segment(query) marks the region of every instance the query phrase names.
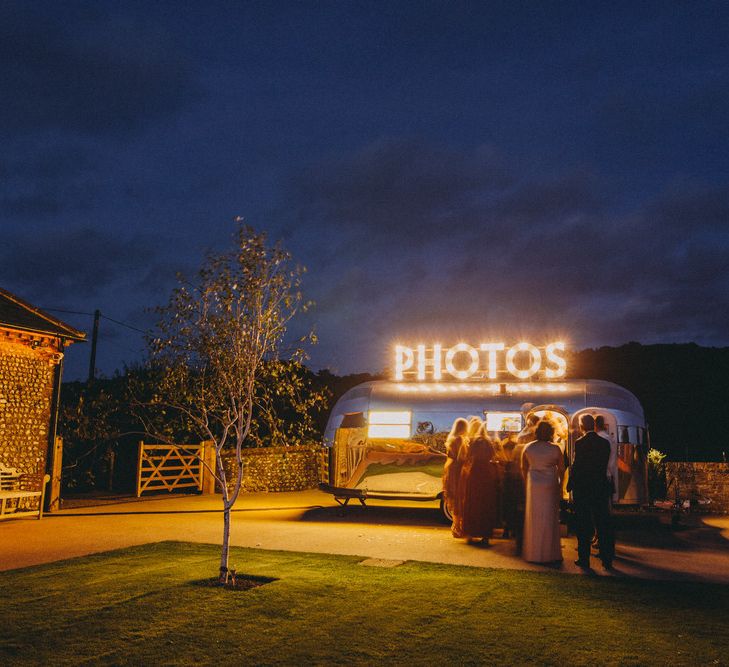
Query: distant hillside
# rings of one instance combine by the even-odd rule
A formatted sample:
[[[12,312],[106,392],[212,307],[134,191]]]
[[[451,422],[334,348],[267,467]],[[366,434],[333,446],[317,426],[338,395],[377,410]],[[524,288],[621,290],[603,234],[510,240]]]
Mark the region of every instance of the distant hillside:
[[[691,344],[651,345],[629,343],[623,346],[584,350],[571,355],[570,372],[571,377],[601,379],[617,383],[633,392],[643,405],[650,428],[652,446],[670,455],[671,460],[721,461],[725,454],[729,457],[729,426],[726,421],[729,414],[729,348],[709,348]]]

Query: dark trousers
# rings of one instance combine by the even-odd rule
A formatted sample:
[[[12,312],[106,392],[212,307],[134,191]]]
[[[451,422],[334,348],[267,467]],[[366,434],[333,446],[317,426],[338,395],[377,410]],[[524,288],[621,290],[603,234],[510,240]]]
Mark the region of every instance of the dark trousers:
[[[517,553],[521,553],[523,538],[523,530],[525,507],[525,489],[521,472],[513,467],[507,467],[507,471],[504,477],[503,490],[503,514],[505,526],[515,539]]]
[[[578,543],[578,556],[581,561],[589,562],[591,544],[594,533],[597,533],[600,550],[600,559],[606,563],[612,563],[615,549],[615,539],[609,507],[609,498],[605,495],[598,496],[590,494],[579,496],[573,493],[574,499],[575,521],[576,534]]]

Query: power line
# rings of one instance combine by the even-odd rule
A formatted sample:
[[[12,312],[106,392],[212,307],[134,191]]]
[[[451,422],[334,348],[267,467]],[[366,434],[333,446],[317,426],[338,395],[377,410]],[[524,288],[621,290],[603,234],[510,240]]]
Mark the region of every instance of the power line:
[[[101,317],[114,323],[132,330],[143,334],[147,334],[148,332],[114,319],[105,315],[101,314]]]
[[[114,323],[142,334],[147,334],[148,332],[140,329],[128,324],[100,313],[101,317]],[[69,314],[93,316],[96,314],[91,312],[66,310],[54,308],[42,308],[40,309],[52,312]]]
[[[89,312],[77,311],[65,310],[61,309],[41,307],[40,310],[61,313],[70,314],[83,315],[94,316],[94,313]]]
[[[101,314],[100,310],[96,309],[94,313],[55,308],[43,308],[42,310],[59,313],[90,316],[94,317],[93,324],[93,331],[91,343],[88,383],[94,380],[96,372],[96,352],[99,330],[99,321],[101,317],[115,324],[144,335],[148,335],[148,332],[111,317]],[[114,340],[106,339],[105,342],[109,343],[113,346],[125,351],[136,355],[140,354],[141,350],[134,351],[124,346],[117,344]]]

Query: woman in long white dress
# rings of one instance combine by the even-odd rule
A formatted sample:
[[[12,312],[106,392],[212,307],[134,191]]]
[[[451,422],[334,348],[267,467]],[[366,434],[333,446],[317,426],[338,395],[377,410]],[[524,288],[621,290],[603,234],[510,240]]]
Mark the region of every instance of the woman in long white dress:
[[[564,473],[564,461],[561,449],[551,442],[554,435],[554,428],[548,421],[542,421],[537,426],[535,434],[537,439],[527,446],[522,455],[522,469],[526,482],[526,502],[523,535],[522,557],[528,562],[541,563],[562,561],[560,537],[559,514],[559,507],[562,477]]]

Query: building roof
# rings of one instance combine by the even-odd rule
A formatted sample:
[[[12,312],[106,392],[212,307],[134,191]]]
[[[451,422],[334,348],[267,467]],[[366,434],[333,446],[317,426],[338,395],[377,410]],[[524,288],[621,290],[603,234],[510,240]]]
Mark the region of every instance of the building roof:
[[[76,329],[56,318],[44,312],[4,289],[0,288],[0,327],[10,328],[27,332],[65,338],[78,341],[86,340],[86,333]]]

